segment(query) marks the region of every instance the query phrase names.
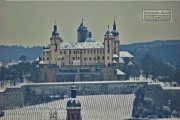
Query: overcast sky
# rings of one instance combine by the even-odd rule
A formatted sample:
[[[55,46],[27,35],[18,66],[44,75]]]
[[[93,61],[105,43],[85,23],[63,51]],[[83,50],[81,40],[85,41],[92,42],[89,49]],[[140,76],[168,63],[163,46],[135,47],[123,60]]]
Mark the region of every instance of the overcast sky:
[[[77,29],[80,24],[83,16],[84,20],[84,23],[92,33],[92,38],[98,41],[103,41],[104,35],[108,28],[109,24],[111,30],[112,28],[115,14],[117,29],[120,34],[120,38],[121,44],[126,44],[138,42],[143,42],[147,41],[173,39],[180,39],[180,2],[141,2],[143,1],[135,2],[125,2],[121,1],[113,2],[64,2],[61,1],[55,2],[13,2],[0,0],[0,45],[17,45],[30,46],[39,45],[43,46],[49,43],[55,20],[58,27],[58,31],[60,35],[64,40],[64,42],[77,42]],[[172,9],[172,22],[142,22],[142,9]]]

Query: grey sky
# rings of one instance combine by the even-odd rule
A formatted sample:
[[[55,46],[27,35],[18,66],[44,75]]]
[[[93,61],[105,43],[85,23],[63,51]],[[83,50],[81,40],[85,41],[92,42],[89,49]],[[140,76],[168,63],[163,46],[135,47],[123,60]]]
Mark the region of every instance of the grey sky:
[[[7,45],[20,45],[27,46],[42,45],[40,46],[46,45],[49,41],[55,20],[58,27],[58,31],[65,42],[77,42],[77,29],[81,22],[82,16],[84,19],[84,23],[92,33],[92,35],[95,40],[102,41],[105,33],[107,30],[109,24],[111,30],[112,28],[114,16],[115,14],[116,18],[117,30],[119,31],[120,35],[121,44],[127,44],[136,42],[140,42],[151,41],[159,39],[180,39],[180,2],[142,2],[143,1],[135,2],[125,2],[123,1],[111,2],[61,2],[63,1],[57,2],[5,2],[1,0],[0,3],[0,44]],[[142,9],[172,9],[172,22],[142,22]]]

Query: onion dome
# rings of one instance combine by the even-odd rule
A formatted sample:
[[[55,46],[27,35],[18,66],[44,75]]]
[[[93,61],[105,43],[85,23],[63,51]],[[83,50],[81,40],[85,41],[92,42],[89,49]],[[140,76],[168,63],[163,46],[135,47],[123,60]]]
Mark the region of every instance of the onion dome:
[[[73,84],[71,87],[71,99],[67,102],[66,107],[69,108],[76,108],[81,107],[81,104],[79,100],[77,100],[76,95],[76,90],[77,90],[75,85]]]
[[[66,107],[68,108],[77,107],[75,108],[80,107],[81,107],[81,105],[80,101],[75,98],[72,98],[72,99],[68,101]]]

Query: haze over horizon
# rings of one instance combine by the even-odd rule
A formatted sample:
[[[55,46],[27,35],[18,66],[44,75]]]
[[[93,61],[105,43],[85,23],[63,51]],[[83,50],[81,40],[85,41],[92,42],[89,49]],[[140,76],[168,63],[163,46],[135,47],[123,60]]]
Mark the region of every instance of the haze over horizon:
[[[129,44],[139,42],[147,42],[157,40],[167,40],[180,39],[180,1],[172,2],[173,1],[150,2],[135,1],[137,2],[126,1],[92,2],[86,1],[82,2],[66,2],[62,1],[52,2],[21,2],[23,1],[15,2],[1,0],[0,3],[0,45],[6,45],[39,46],[43,46],[49,44],[49,40],[56,20],[56,22],[60,36],[63,38],[64,42],[77,42],[77,29],[81,22],[83,16],[84,23],[87,27],[92,33],[92,38],[98,41],[103,41],[104,35],[108,28],[109,24],[112,31],[112,27],[114,20],[115,15],[117,28],[120,34],[119,39],[120,37],[121,44]],[[142,9],[172,9],[172,22],[142,22]]]

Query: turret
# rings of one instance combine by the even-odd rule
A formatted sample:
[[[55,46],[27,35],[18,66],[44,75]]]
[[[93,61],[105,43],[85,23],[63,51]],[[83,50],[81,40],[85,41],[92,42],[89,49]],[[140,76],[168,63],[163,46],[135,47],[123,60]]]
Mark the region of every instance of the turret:
[[[88,30],[86,26],[85,28],[85,25],[83,23],[83,19],[82,17],[82,21],[80,25],[77,30],[77,36],[78,42],[83,42],[87,39],[88,35]]]

